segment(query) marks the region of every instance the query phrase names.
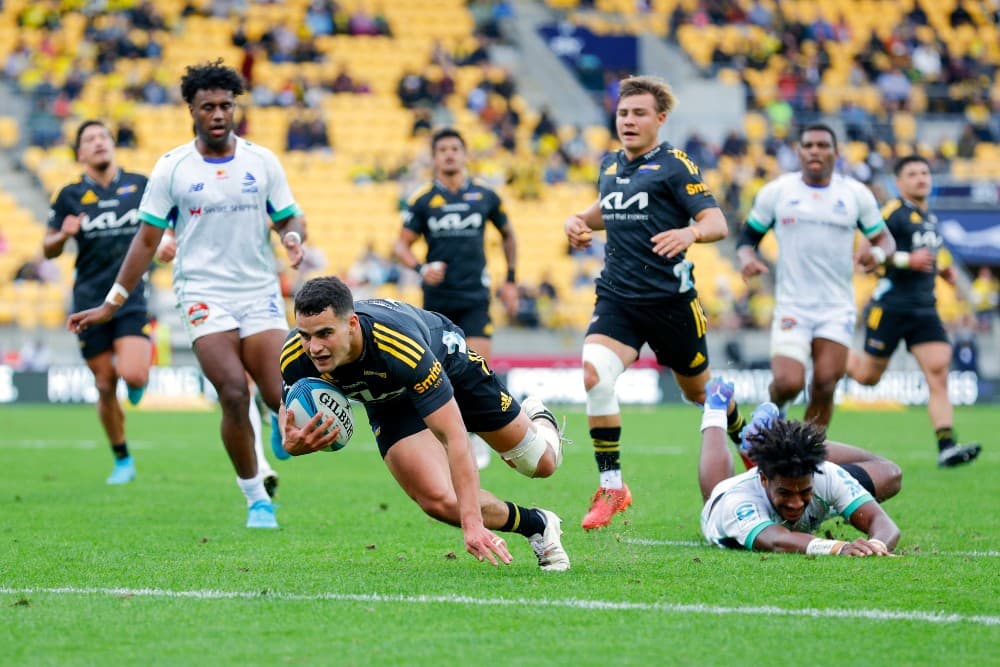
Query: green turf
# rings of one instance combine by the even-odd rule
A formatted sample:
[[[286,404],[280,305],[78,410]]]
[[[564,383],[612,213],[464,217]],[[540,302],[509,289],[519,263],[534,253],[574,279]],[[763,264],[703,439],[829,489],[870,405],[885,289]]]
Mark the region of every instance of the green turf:
[[[885,506],[902,529],[901,559],[811,558],[718,550],[700,545],[696,475],[699,413],[690,406],[626,413],[623,464],[636,503],[607,530],[585,534],[578,526],[597,481],[583,414],[570,413],[568,433],[575,441],[555,478],[529,481],[496,461],[483,473],[483,485],[504,498],[554,509],[564,518],[564,543],[574,564],[568,573],[540,573],[525,540],[510,536],[515,563],[498,569],[464,554],[459,531],[428,519],[394,484],[363,427],[346,449],[274,464],[281,474],[279,532],[244,529],[245,507],[219,440],[216,413],[129,412],[129,432],[140,478],[123,488],[103,484],[112,464],[92,407],[7,407],[0,409],[0,464],[6,477],[0,497],[0,665],[507,664],[585,665],[656,664],[995,664],[1000,637],[1000,553],[997,472],[1000,409],[989,407],[959,409],[955,420],[960,436],[985,442],[981,460],[963,469],[938,470],[926,412],[838,412],[830,437],[868,447],[896,460],[904,469],[903,492]],[[835,535],[853,536],[853,528],[828,524]]]

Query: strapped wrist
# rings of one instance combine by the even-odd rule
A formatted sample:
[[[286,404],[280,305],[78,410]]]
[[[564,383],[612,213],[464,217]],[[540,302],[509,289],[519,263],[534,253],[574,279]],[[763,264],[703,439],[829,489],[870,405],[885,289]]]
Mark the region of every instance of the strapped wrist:
[[[119,282],[115,282],[110,289],[105,298],[105,302],[117,307],[122,306],[127,300],[130,294],[130,292],[122,286]]]
[[[887,256],[885,250],[879,246],[872,246],[870,253],[875,260],[877,265],[882,265],[886,262]]]
[[[895,267],[905,269],[910,267],[910,252],[898,251],[892,255],[892,262]]]
[[[289,231],[282,236],[282,242],[284,243],[290,239],[301,246],[302,240],[301,235],[296,231]]]
[[[839,555],[848,543],[843,541],[828,539],[815,538],[807,545],[805,554],[810,555]]]
[[[505,282],[512,283],[516,282],[516,275],[514,269],[508,269],[506,275]]]

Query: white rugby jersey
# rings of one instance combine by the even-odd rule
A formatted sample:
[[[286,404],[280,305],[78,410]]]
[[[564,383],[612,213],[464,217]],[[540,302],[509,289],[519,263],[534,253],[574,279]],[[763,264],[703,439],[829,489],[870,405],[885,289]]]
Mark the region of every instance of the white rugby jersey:
[[[807,186],[800,171],[783,175],[763,186],[756,197],[746,224],[762,234],[773,228],[779,248],[775,277],[776,306],[825,307],[854,306],[853,275],[853,249],[855,229],[859,228],[870,239],[886,227],[875,198],[863,183],[836,173],[827,187]]]
[[[825,461],[813,478],[813,497],[801,518],[794,525],[782,520],[770,502],[755,467],[739,475],[724,480],[715,486],[701,513],[701,526],[703,534],[709,542],[721,547],[752,549],[754,541],[761,531],[772,525],[779,524],[795,532],[812,533],[827,519],[838,514],[848,520],[856,509],[874,499],[847,471],[835,464]]]
[[[301,212],[292,195],[283,169],[273,151],[238,137],[234,155],[228,158],[206,158],[199,153],[193,141],[164,154],[155,165],[139,208],[140,220],[159,227],[175,227],[177,252],[173,265],[173,285],[179,301],[262,297],[274,294],[278,287],[275,258],[270,241],[270,222],[283,220]]]

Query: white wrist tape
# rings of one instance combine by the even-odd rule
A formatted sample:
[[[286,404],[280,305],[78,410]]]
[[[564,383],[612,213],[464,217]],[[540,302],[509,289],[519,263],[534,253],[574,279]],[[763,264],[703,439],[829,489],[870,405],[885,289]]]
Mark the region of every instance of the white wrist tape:
[[[283,235],[282,239],[283,243],[290,239],[301,246],[302,240],[301,235],[296,231],[290,231]]]
[[[871,544],[879,547],[887,551],[888,551],[887,545],[882,541],[876,538],[868,538],[867,541]]]
[[[847,544],[847,542],[836,540],[815,538],[806,546],[806,555],[838,555]]]
[[[887,256],[885,250],[879,246],[873,246],[870,251],[870,253],[875,260],[877,265],[881,265],[885,263]]]
[[[105,302],[115,306],[120,306],[124,304],[128,298],[130,294],[120,283],[115,282],[112,286],[105,298]]]
[[[701,425],[701,431],[704,432],[707,428],[714,427],[718,427],[726,430],[728,423],[726,410],[722,409],[704,409]]]
[[[898,268],[905,269],[910,267],[910,252],[898,251],[893,254],[892,263]]]

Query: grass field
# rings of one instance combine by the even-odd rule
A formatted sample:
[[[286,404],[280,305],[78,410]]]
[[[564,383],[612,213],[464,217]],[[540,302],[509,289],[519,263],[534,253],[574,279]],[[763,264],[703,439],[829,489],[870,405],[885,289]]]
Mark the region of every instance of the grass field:
[[[218,438],[216,413],[129,412],[130,442],[140,471],[137,482],[120,488],[103,484],[111,463],[92,407],[16,407],[0,408],[0,462],[6,480],[0,493],[0,665],[279,665],[283,664],[566,665],[900,664],[997,664],[1000,641],[1000,493],[998,483],[1000,408],[960,408],[955,422],[961,436],[985,442],[981,460],[963,469],[938,470],[925,411],[838,412],[830,437],[870,448],[897,461],[904,469],[903,492],[885,506],[901,528],[900,559],[815,558],[722,551],[701,544],[696,476],[699,412],[684,406],[626,413],[623,464],[636,504],[607,530],[586,534],[578,526],[597,481],[583,414],[569,413],[568,435],[575,440],[560,471],[549,480],[527,480],[496,461],[483,472],[483,485],[505,499],[552,508],[564,518],[564,544],[574,564],[567,573],[541,573],[525,540],[509,536],[515,563],[495,569],[464,554],[460,532],[426,518],[392,481],[364,428],[344,451],[275,463],[281,475],[279,531],[245,530],[245,506]],[[827,525],[835,535],[855,535],[850,526]]]

